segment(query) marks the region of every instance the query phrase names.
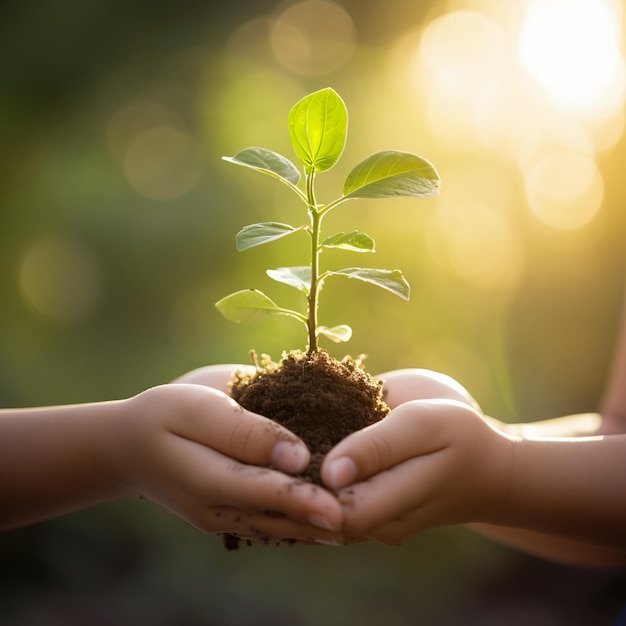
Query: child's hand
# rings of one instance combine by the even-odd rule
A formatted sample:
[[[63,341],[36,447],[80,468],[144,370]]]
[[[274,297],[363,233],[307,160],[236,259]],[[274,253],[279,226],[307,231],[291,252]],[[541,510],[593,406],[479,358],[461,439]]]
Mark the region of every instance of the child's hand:
[[[348,536],[367,537],[388,545],[396,545],[416,533],[434,526],[489,520],[505,499],[511,463],[511,443],[507,436],[484,418],[472,398],[458,383],[443,375],[423,370],[404,370],[380,376],[385,381],[386,399],[393,410],[384,420],[344,439],[327,455],[322,468],[322,478],[327,486],[336,492],[344,510],[344,530]]]
[[[275,538],[334,543],[340,541],[339,534],[332,531],[341,527],[342,512],[338,501],[327,491],[287,475],[301,472],[311,459],[304,443],[289,431],[270,420],[247,411],[222,392],[199,384],[183,384],[179,383],[152,388],[126,401],[107,446],[109,464],[123,493],[143,496],[169,509],[203,532],[234,534],[264,540]],[[206,368],[204,379],[191,374],[188,379],[225,387],[229,367]]]
[[[216,364],[203,366],[184,374],[173,381],[174,384],[196,384],[211,387],[228,394],[230,389],[228,385],[234,371],[246,371],[253,375],[255,367],[235,364]]]

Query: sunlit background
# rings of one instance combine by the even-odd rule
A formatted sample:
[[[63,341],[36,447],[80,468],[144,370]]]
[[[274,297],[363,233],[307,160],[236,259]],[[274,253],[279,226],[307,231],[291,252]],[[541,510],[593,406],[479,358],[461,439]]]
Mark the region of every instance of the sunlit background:
[[[624,5],[619,0],[401,0],[173,2],[84,2],[7,2],[0,11],[0,133],[3,157],[0,172],[0,403],[7,407],[93,401],[126,397],[206,363],[246,361],[250,347],[274,355],[307,342],[300,325],[281,318],[248,328],[229,324],[212,304],[231,291],[255,286],[288,306],[302,305],[299,296],[265,276],[265,268],[306,263],[298,236],[238,254],[233,243],[236,230],[254,221],[300,222],[305,218],[283,185],[220,160],[250,145],[264,146],[293,158],[286,122],[289,108],[308,92],[331,85],[344,98],[350,113],[348,143],[340,163],[320,180],[320,200],[334,199],[353,164],[381,149],[409,150],[430,159],[442,174],[442,195],[429,200],[369,200],[344,204],[327,221],[329,229],[366,231],[377,241],[377,253],[366,258],[340,250],[323,254],[328,268],[362,264],[403,270],[413,289],[409,304],[364,284],[328,282],[320,312],[323,325],[350,324],[354,331],[350,344],[325,346],[335,355],[367,353],[371,373],[402,367],[425,367],[449,373],[463,383],[489,413],[505,420],[531,420],[596,409],[609,366],[623,296],[626,243]],[[121,502],[0,536],[0,623],[12,626],[163,624],[199,625],[438,624],[606,624],[621,599],[616,574],[573,570],[529,560],[456,528],[428,531],[397,549],[365,546],[344,549],[260,548],[226,554],[218,538],[202,536],[147,502]]]

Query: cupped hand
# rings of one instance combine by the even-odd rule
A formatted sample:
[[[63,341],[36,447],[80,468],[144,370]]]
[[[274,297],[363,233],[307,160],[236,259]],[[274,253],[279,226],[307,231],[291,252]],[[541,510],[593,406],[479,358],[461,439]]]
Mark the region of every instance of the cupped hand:
[[[329,452],[320,471],[324,483],[337,494],[344,511],[344,531],[348,537],[369,538],[387,545],[396,545],[422,530],[437,526],[489,520],[505,502],[512,460],[511,442],[507,435],[481,414],[478,406],[463,387],[447,376],[425,370],[403,370],[382,375],[387,401],[393,410],[384,420],[350,435]]]
[[[452,400],[464,403],[480,412],[480,407],[467,390],[457,381],[451,377],[442,373],[426,369],[408,368],[384,373],[377,376],[384,384],[385,401],[392,410],[404,403],[415,400],[437,399],[442,400]]]
[[[269,539],[294,539],[302,542],[335,544],[341,542],[342,509],[335,497],[326,490],[288,475],[303,472],[310,460],[309,451],[298,437],[273,421],[245,410],[223,392],[204,385],[226,386],[230,366],[207,369],[188,376],[187,380],[205,381],[171,384],[152,388],[126,401],[127,407],[117,425],[114,441],[110,442],[109,463],[120,487],[125,493],[145,497],[172,511],[200,530],[209,533],[229,533],[265,541]]]

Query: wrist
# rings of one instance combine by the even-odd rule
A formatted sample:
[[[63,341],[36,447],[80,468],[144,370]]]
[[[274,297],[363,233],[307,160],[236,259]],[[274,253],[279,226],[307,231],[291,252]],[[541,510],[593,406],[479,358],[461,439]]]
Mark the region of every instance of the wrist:
[[[483,445],[478,449],[479,455],[470,462],[467,467],[474,467],[476,471],[474,483],[476,487],[474,492],[478,508],[474,519],[466,521],[472,522],[494,524],[502,524],[507,517],[510,505],[511,491],[511,483],[515,464],[516,444],[515,439],[496,427],[492,421],[483,419],[482,424],[488,428],[474,441],[482,441]]]
[[[108,493],[111,500],[128,496],[132,494],[130,470],[132,456],[138,453],[132,433],[139,413],[135,396],[127,399],[107,402],[97,421],[98,427],[93,429],[93,448],[98,470],[102,483],[101,488]]]

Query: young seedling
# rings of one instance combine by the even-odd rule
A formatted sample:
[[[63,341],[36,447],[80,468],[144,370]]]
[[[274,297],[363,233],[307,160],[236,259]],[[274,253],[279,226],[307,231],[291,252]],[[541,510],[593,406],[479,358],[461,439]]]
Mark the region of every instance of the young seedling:
[[[322,236],[322,221],[331,211],[349,200],[362,198],[428,197],[438,193],[440,180],[435,168],[426,160],[412,153],[389,150],[370,155],[353,168],[346,178],[341,196],[325,204],[318,202],[315,190],[315,176],[331,169],[338,161],[344,149],[347,135],[348,115],[344,102],[332,88],[326,88],[302,98],[291,110],[288,119],[289,132],[294,151],[303,168],[303,185],[299,169],[288,158],[265,148],[251,146],[224,160],[274,177],[291,189],[306,208],[308,222],[296,225],[274,222],[262,222],[243,227],[236,236],[237,250],[242,251],[303,231],[309,235],[310,244],[308,265],[266,270],[269,277],[303,292],[306,297],[306,310],[302,312],[281,307],[259,290],[247,289],[230,294],[217,302],[216,307],[227,319],[239,323],[259,321],[274,315],[288,316],[301,322],[308,331],[308,355],[318,350],[318,336],[324,336],[335,342],[349,341],[352,333],[351,328],[344,324],[332,327],[318,325],[318,309],[320,290],[330,276],[344,276],[375,285],[409,300],[410,288],[401,271],[359,267],[321,271],[320,258],[324,249],[334,248],[362,253],[375,251],[375,242],[370,236],[357,230]]]

